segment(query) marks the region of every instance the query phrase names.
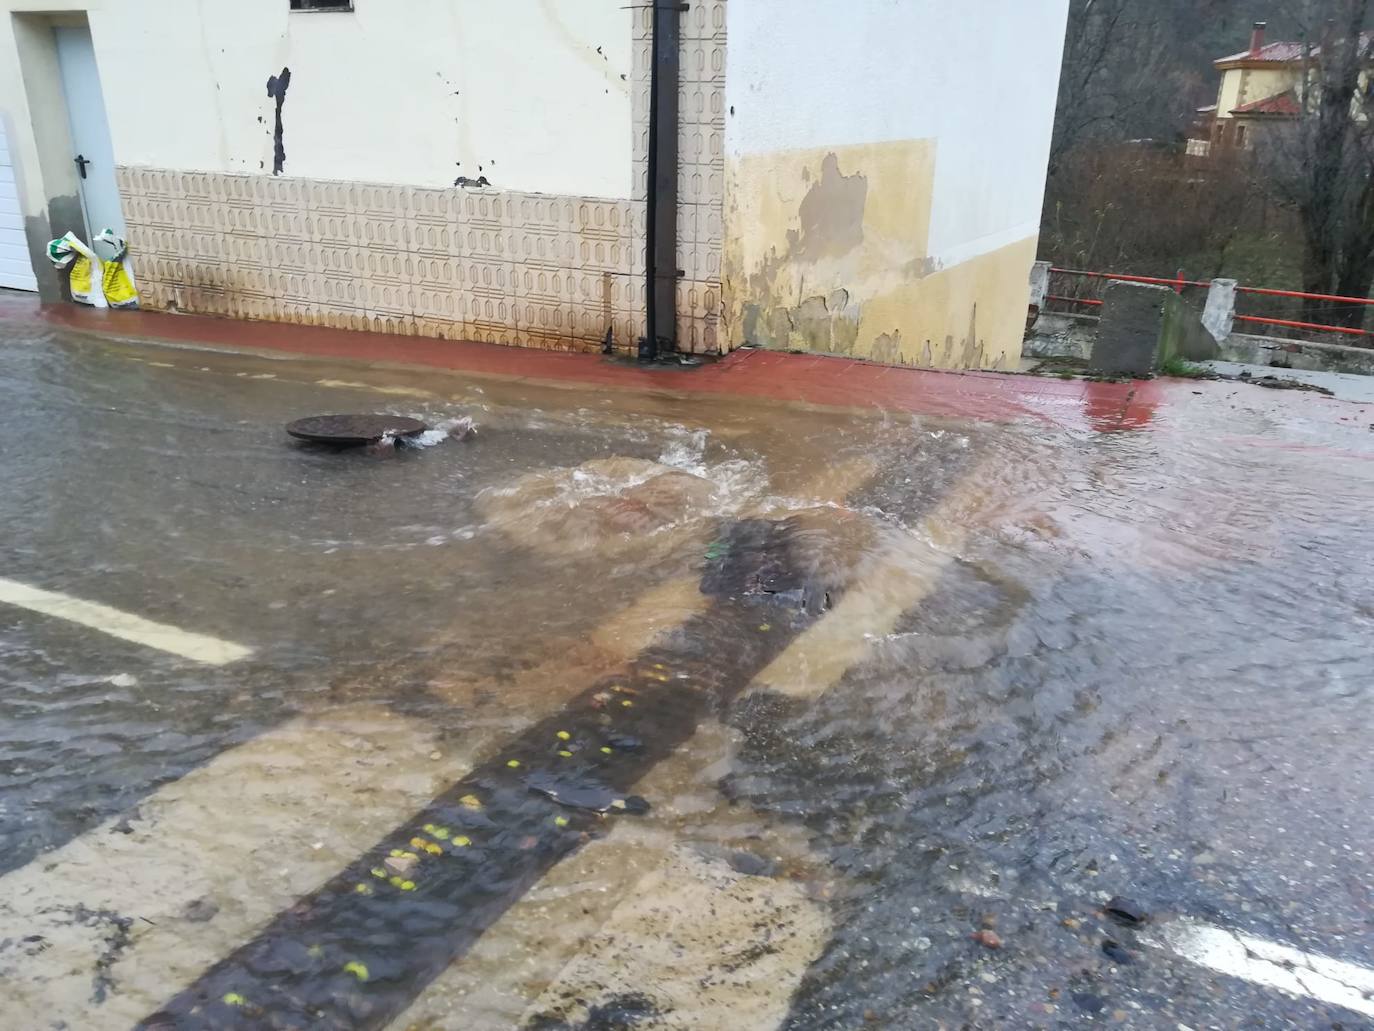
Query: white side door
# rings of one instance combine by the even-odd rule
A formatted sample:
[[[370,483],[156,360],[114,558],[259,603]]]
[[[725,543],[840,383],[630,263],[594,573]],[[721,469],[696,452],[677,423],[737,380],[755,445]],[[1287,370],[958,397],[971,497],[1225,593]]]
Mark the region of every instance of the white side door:
[[[80,174],[81,193],[90,234],[94,237],[106,229],[112,229],[121,237],[127,236],[115,173],[114,156],[103,93],[89,27],[55,27],[58,58],[67,106],[74,152],[72,156]]]
[[[32,291],[37,291],[37,283],[28,250],[18,195],[15,171],[5,132],[4,120],[0,118],[0,287]]]

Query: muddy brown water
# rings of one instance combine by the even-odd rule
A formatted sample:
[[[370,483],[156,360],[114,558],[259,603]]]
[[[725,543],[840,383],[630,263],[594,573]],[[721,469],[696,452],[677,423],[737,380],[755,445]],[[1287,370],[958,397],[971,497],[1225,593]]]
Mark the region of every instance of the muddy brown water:
[[[203,869],[205,902],[177,934],[224,936],[160,976],[111,951],[65,1003],[122,1027],[171,1006],[228,956],[256,955],[249,975],[214,982],[208,1009],[167,1026],[714,1027],[770,981],[786,987],[747,1017],[748,1027],[1022,1027],[1102,1019],[1135,1026],[1332,1026],[1350,1014],[1215,975],[1119,930],[1133,963],[1103,953],[1102,901],[1118,893],[1141,899],[1157,922],[1190,915],[1362,965],[1374,965],[1371,842],[1374,586],[1367,516],[1374,498],[1374,419],[1355,406],[1215,384],[1180,389],[1145,422],[1098,433],[1091,421],[985,423],[716,398],[606,391],[163,348],[73,335],[11,331],[0,344],[0,575],[250,646],[249,660],[212,670],[74,625],[0,609],[0,906],[22,912],[16,878],[46,876],[58,895],[69,850],[132,827],[163,793],[301,719],[396,719],[426,729],[437,769],[413,797],[436,799],[645,655],[737,675],[738,687],[673,716],[671,744],[624,783],[654,807],[646,817],[572,815],[577,842],[526,880],[452,966],[432,912],[405,903],[332,924],[322,939],[290,900],[317,898],[331,876],[281,890],[242,874],[229,851]],[[777,889],[776,946],[712,960],[712,935],[682,931],[678,957],[697,951],[712,990],[683,991],[664,968],[646,985],[626,973],[663,933],[635,892],[696,902],[694,875],[739,909]],[[823,585],[819,605],[788,594],[783,618],[734,609],[722,620],[699,587],[725,526],[788,522],[802,579]],[[288,442],[281,427],[304,414],[382,410],[439,426],[421,448],[333,453]],[[32,993],[5,1004],[8,1026],[47,1026],[32,1008],[71,995],[63,970],[0,942],[0,977],[34,979]],[[425,809],[419,802],[375,823],[307,826],[301,839],[340,847],[337,876]],[[214,789],[212,812],[141,856],[155,870],[165,848],[183,865],[216,835],[236,841],[233,781]],[[283,811],[293,821],[340,812],[327,765]],[[556,815],[554,802],[517,790],[505,806],[515,820]],[[99,932],[107,946],[124,920],[165,920],[137,899]],[[475,436],[443,440],[442,426],[473,418]],[[970,937],[992,927],[1004,945],[992,951]],[[95,921],[73,907],[56,926]],[[524,829],[509,847],[538,852]]]

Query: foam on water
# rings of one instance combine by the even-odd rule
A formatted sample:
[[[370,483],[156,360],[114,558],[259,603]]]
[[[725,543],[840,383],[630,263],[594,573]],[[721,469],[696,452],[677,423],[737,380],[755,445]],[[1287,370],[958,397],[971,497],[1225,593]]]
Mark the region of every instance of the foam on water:
[[[476,432],[474,421],[469,417],[464,416],[443,420],[431,428],[405,441],[406,445],[411,447],[426,448],[432,447],[451,438],[461,440]]]

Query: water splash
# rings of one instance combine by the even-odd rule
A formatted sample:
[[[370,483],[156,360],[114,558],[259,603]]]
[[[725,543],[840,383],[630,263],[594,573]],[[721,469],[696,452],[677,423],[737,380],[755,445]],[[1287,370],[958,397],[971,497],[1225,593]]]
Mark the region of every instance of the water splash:
[[[697,476],[708,477],[708,471],[705,462],[705,452],[710,433],[706,429],[690,430],[683,426],[669,427],[670,440],[659,457],[660,464],[685,471]]]
[[[462,440],[476,433],[475,422],[469,417],[464,416],[443,420],[431,428],[413,437],[406,439],[405,443],[407,447],[426,448],[435,446],[449,439]]]

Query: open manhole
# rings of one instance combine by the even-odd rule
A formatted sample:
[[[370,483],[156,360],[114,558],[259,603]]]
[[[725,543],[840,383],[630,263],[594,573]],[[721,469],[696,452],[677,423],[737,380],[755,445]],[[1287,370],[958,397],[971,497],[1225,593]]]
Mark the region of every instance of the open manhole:
[[[374,444],[386,439],[412,438],[426,431],[427,426],[415,418],[381,414],[341,414],[312,416],[297,420],[287,425],[286,430],[289,435],[299,440],[342,447]]]

